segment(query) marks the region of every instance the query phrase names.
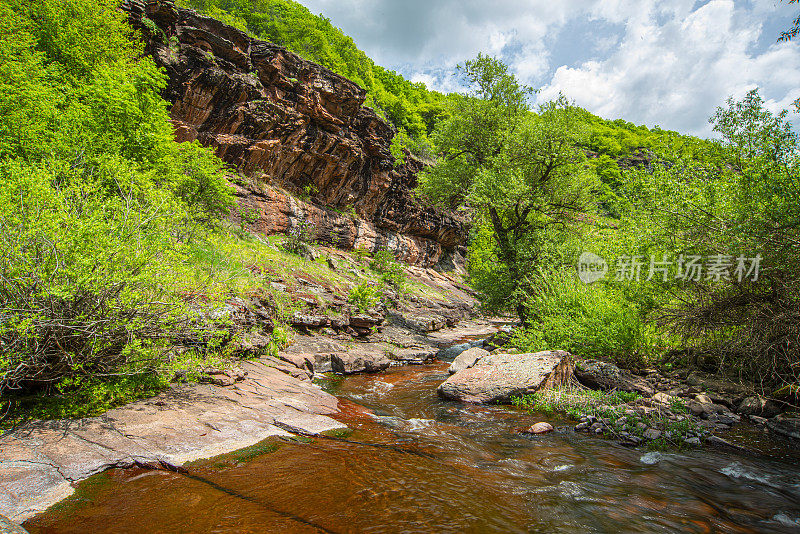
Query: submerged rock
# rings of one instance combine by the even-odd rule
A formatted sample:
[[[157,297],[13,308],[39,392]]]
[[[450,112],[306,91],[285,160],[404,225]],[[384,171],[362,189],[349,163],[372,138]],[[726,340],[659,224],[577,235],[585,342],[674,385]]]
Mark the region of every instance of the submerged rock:
[[[471,348],[464,351],[455,358],[448,370],[451,375],[463,370],[473,367],[480,359],[488,355],[489,352],[480,348]]]
[[[473,367],[459,371],[447,379],[437,390],[438,394],[446,399],[475,403],[500,403],[509,402],[512,397],[530,394],[542,389],[565,385],[572,374],[574,365],[568,352],[559,350],[515,355],[500,354],[486,356],[480,359]]]

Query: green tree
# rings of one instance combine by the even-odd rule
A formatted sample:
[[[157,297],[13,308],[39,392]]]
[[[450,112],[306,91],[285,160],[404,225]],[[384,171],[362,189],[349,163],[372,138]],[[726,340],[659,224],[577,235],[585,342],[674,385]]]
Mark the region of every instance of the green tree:
[[[621,224],[652,253],[671,252],[673,260],[680,254],[725,258],[729,264],[726,277],[716,278],[706,271],[699,277],[671,289],[674,299],[657,314],[661,323],[684,336],[687,347],[702,355],[708,367],[762,380],[767,384],[779,381],[798,383],[800,355],[800,210],[800,146],[784,111],[776,115],[767,110],[757,91],[753,89],[740,102],[732,99],[711,118],[714,129],[722,135],[725,165],[720,167],[701,166],[687,160],[668,168],[658,165],[652,173],[637,172],[623,192],[634,208]],[[749,271],[758,256],[758,271],[741,276],[736,273],[740,257],[745,258],[744,267]]]
[[[798,16],[793,22],[791,27],[788,30],[781,32],[778,41],[787,41],[792,39],[796,37],[800,31],[800,16]],[[795,4],[800,3],[800,0],[785,0],[790,4]]]
[[[498,261],[497,266],[506,282],[497,286],[491,301],[516,310],[523,323],[528,319],[525,303],[528,293],[535,290],[534,278],[545,269],[546,237],[553,236],[553,230],[576,226],[589,205],[587,194],[590,178],[583,165],[584,157],[577,147],[582,135],[575,108],[562,98],[542,105],[538,114],[531,113],[528,100],[533,91],[519,83],[500,60],[481,55],[459,67],[459,71],[471,90],[470,96],[454,99],[449,118],[438,125],[432,137],[442,155],[436,165],[420,177],[420,193],[435,203],[452,208],[463,205],[472,213],[476,229],[490,233]]]

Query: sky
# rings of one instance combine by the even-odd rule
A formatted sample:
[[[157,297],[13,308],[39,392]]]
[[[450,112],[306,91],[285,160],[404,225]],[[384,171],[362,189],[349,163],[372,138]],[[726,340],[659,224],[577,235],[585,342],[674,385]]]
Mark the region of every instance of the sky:
[[[320,0],[298,0],[316,14],[322,14],[353,39],[357,45],[378,64],[442,92],[462,91],[454,66],[483,52],[503,59],[523,83],[539,90],[538,103],[557,97],[560,92],[600,117],[654,126],[705,137],[713,137],[708,118],[731,96],[738,98],[756,87],[771,110],[792,109],[791,103],[800,97],[800,39],[777,44],[779,33],[790,27],[800,8],[773,0]],[[800,119],[795,113],[790,117],[797,130]]]

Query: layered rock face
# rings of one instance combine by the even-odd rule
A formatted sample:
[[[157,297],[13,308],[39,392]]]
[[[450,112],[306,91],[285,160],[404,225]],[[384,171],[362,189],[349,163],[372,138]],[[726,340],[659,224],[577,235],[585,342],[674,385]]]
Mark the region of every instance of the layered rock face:
[[[270,234],[285,232],[304,220],[314,223],[318,240],[346,249],[362,246],[372,250],[384,247],[396,252],[404,261],[429,266],[446,257],[465,240],[465,224],[454,216],[422,205],[411,193],[422,164],[412,158],[396,169],[389,148],[395,130],[372,110],[363,106],[367,93],[356,84],[275,44],[251,38],[247,34],[190,10],[178,9],[171,0],[126,0],[122,3],[134,26],[141,29],[147,41],[147,50],[170,77],[164,96],[172,105],[171,112],[178,141],[196,141],[216,148],[218,155],[238,171],[240,209],[233,217],[240,223],[243,217],[253,230]]]

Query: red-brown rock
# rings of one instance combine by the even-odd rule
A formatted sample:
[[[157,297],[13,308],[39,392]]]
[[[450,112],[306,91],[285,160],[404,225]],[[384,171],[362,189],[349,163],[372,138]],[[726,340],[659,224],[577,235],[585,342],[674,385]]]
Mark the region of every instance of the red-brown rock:
[[[148,16],[167,36],[150,36],[146,49],[170,77],[163,95],[172,106],[171,113],[178,141],[197,141],[217,149],[217,154],[248,179],[236,187],[241,207],[259,216],[250,228],[267,234],[283,233],[303,219],[316,225],[317,238],[332,245],[347,249],[363,246],[373,251],[385,246],[409,263],[435,264],[465,241],[465,223],[451,214],[423,206],[411,193],[423,164],[410,156],[405,164],[396,169],[389,148],[395,129],[364,104],[366,91],[353,82],[272,43],[254,39],[239,30],[189,10],[177,8],[171,0],[122,1],[134,27],[142,27],[142,16]],[[297,199],[305,190],[311,193],[306,202]],[[178,44],[166,42],[174,36]]]

